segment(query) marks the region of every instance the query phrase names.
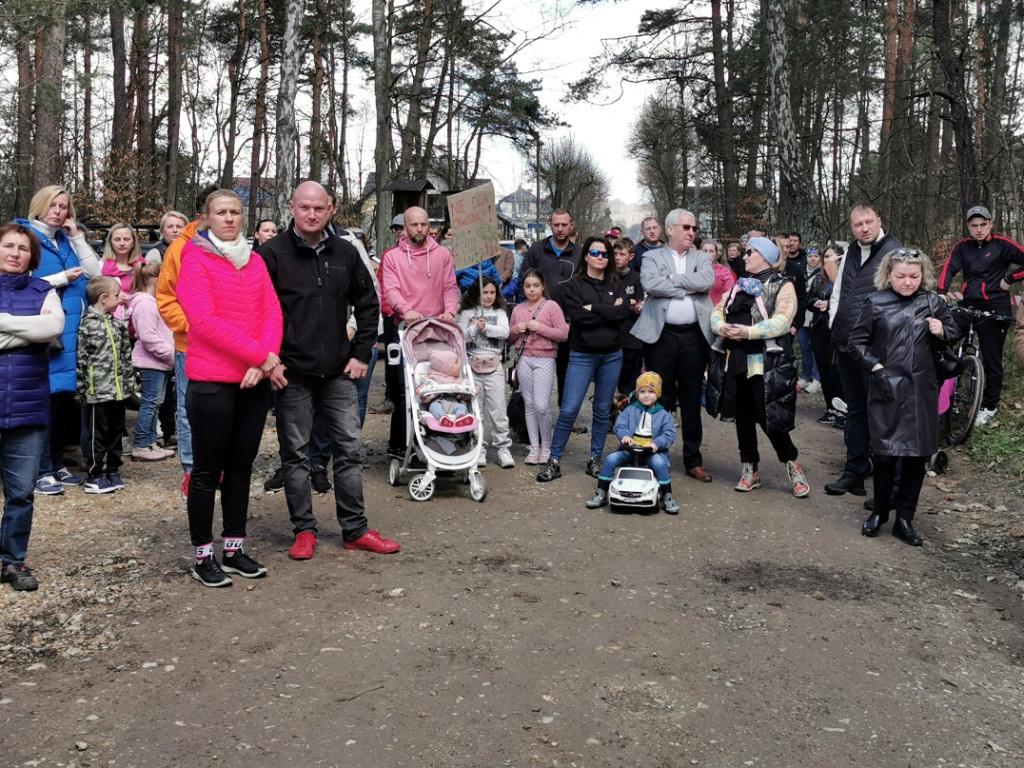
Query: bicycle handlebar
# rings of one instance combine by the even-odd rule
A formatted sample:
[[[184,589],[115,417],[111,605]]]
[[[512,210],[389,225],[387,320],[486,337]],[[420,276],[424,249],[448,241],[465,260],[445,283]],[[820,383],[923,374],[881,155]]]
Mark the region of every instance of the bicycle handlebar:
[[[976,309],[947,301],[947,304],[952,312],[966,315],[978,319],[989,319],[1004,323],[1011,325],[1016,322],[1014,318],[996,314],[990,311]]]

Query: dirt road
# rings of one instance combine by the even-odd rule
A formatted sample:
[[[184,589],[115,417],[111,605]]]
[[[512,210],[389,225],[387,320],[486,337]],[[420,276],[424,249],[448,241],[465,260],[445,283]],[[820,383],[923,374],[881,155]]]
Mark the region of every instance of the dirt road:
[[[402,553],[387,557],[344,551],[329,496],[316,498],[322,531],[315,559],[300,564],[286,558],[291,539],[283,495],[265,496],[259,488],[275,463],[273,431],[268,430],[255,478],[248,550],[271,569],[268,578],[220,590],[204,589],[186,576],[190,553],[177,465],[126,465],[126,492],[39,499],[30,557],[42,584],[38,593],[0,594],[0,763],[11,766],[438,766],[990,766],[1016,768],[1024,758],[1021,582],[1012,570],[1023,534],[1019,489],[993,487],[992,478],[954,456],[950,474],[927,480],[918,522],[926,546],[914,550],[886,534],[872,540],[859,536],[863,498],[824,496],[820,487],[840,469],[841,433],[813,423],[820,410],[803,401],[796,439],[813,491],[805,501],[790,497],[781,464],[762,461],[765,489],[746,495],[732,491],[738,470],[732,426],[706,420],[706,463],[716,478],[709,486],[675,475],[679,517],[622,515],[584,509],[594,482],[583,474],[586,438],[575,436],[562,480],[538,486],[532,468],[485,469],[491,490],[485,505],[473,504],[464,485],[442,485],[435,500],[421,505],[386,483],[386,417],[369,417],[366,433],[366,485],[372,525],[403,542]]]

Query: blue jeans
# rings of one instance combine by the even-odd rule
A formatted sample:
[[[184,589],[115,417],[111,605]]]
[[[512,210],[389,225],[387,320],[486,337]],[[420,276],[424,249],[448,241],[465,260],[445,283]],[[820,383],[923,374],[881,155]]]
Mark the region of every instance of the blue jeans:
[[[307,531],[317,534],[317,521],[312,508],[309,454],[313,429],[314,409],[326,426],[333,457],[333,473],[336,513],[345,541],[352,541],[364,535],[368,529],[364,504],[362,470],[359,458],[361,439],[355,382],[342,375],[328,378],[307,376],[293,372],[288,377],[288,386],[276,393],[277,428],[282,461],[285,494],[294,534]]]
[[[175,366],[174,370],[175,376],[177,407],[177,428],[178,450],[179,456],[184,472],[188,473],[192,471],[193,461],[192,434],[186,407],[186,399],[188,380],[185,371],[186,354],[176,350],[174,354]]]
[[[619,450],[610,454],[605,460],[598,479],[611,481],[614,477],[615,471],[619,468],[630,464],[632,460],[632,454],[626,450]],[[650,455],[645,462],[654,472],[659,484],[664,485],[671,483],[670,468],[670,461],[667,453],[659,451]]]
[[[562,403],[553,433],[551,459],[560,460],[565,450],[576,418],[592,381],[594,382],[593,414],[590,451],[590,456],[599,456],[603,453],[604,445],[607,436],[612,401],[621,368],[622,350],[604,354],[586,353],[571,350],[563,388]]]
[[[811,337],[811,329],[806,326],[799,328],[797,334],[797,338],[801,350],[801,354],[803,378],[810,380],[820,380],[820,378],[813,352]]]
[[[40,455],[46,443],[47,430],[44,425],[9,428],[0,430],[0,476],[3,482],[4,502],[2,521],[0,525],[0,554],[3,564],[22,564],[26,556],[33,516],[34,486],[40,460]]]
[[[847,450],[847,455],[843,473],[861,479],[868,475],[870,451],[869,434],[867,415],[868,381],[869,376],[847,352],[837,352],[837,366],[848,410],[844,436]]]
[[[144,448],[152,445],[157,442],[157,414],[165,396],[168,375],[167,371],[151,369],[139,369],[141,377],[141,402],[137,417],[133,438],[133,445],[137,448]]]
[[[373,344],[371,358],[369,362],[366,377],[355,381],[356,385],[360,423],[360,427],[364,424],[368,401],[368,395],[371,384],[372,375],[379,356],[377,344]]]

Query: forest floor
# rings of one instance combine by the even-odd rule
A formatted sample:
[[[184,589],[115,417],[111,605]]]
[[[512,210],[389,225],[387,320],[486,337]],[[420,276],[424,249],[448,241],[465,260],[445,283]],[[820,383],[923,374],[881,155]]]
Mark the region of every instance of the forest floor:
[[[191,557],[178,463],[125,464],[126,490],[100,497],[70,489],[64,496],[38,498],[29,562],[41,580],[37,593],[0,592],[0,751],[3,766],[366,766],[799,766],[984,766],[1016,768],[1024,761],[1024,566],[1024,509],[1017,484],[953,452],[948,473],[927,479],[916,524],[926,543],[916,550],[886,534],[870,540],[859,535],[863,497],[826,497],[820,488],[841,469],[842,433],[816,424],[821,399],[802,394],[795,437],[813,491],[808,499],[793,499],[762,435],[764,489],[746,495],[734,492],[738,463],[732,426],[705,418],[705,462],[716,480],[703,485],[681,475],[678,445],[672,452],[680,516],[630,515],[584,509],[595,483],[583,473],[589,436],[574,436],[560,481],[537,485],[518,444],[516,469],[485,468],[491,492],[483,505],[471,502],[466,485],[441,482],[435,500],[419,504],[386,483],[387,416],[369,416],[365,431],[365,486],[371,525],[404,546],[392,557],[344,551],[330,496],[314,497],[321,530],[314,560],[298,563],[286,557],[292,540],[283,494],[264,495],[261,485],[278,463],[271,418],[254,474],[247,549],[270,569],[267,578],[206,590],[187,575]]]

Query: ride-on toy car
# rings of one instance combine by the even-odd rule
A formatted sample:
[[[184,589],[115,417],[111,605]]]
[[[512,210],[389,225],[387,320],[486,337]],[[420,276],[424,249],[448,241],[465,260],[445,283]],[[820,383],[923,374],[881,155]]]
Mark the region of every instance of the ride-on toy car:
[[[620,467],[616,472],[609,488],[609,503],[612,510],[652,512],[657,511],[659,503],[659,484],[653,470],[646,463],[646,459],[653,453],[649,446],[633,446],[626,447],[632,458],[631,463]]]

